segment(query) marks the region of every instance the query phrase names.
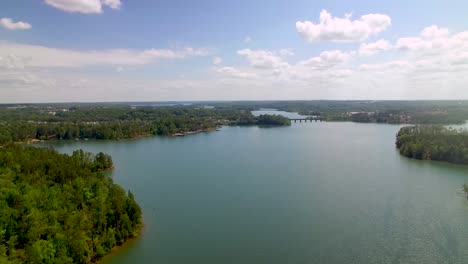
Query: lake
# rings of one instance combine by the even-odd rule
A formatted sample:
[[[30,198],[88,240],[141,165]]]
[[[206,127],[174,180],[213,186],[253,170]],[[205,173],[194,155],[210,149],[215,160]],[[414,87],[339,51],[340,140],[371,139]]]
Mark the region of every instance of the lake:
[[[154,137],[135,140],[105,141],[51,142],[59,151],[69,153],[78,148],[93,152],[103,151],[112,155],[116,168],[111,174],[115,182],[132,191],[143,210],[145,227],[141,236],[104,260],[105,264],[141,263],[184,264],[189,263],[222,264],[349,263],[468,263],[468,202],[462,191],[462,185],[468,181],[468,168],[435,162],[411,160],[400,156],[394,145],[395,136],[400,126],[379,124],[362,124],[346,122],[295,123],[290,127],[265,128],[253,127],[224,127],[220,131],[182,137]]]

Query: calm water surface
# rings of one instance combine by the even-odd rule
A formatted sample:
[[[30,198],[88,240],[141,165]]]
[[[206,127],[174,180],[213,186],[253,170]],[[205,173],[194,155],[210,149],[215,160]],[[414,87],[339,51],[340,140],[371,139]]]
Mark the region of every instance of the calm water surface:
[[[145,226],[143,236],[104,260],[105,264],[142,263],[180,264],[195,263],[211,264],[232,263],[259,264],[318,263],[468,263],[468,203],[461,190],[464,183],[468,181],[468,168],[459,166],[411,160],[399,156],[394,146],[394,138],[399,126],[370,124],[313,122],[297,124],[283,128],[225,127],[222,131],[183,137],[158,137],[124,141],[114,141],[53,143],[59,151],[70,152],[79,148],[94,152],[103,151],[112,155],[116,168],[112,175],[116,183],[133,192],[143,209]]]

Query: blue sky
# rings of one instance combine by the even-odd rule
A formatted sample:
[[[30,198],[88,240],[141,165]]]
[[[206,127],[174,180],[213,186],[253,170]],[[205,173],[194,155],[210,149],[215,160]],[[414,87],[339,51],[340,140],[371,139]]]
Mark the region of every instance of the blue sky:
[[[3,0],[0,4],[0,102],[102,101],[203,100],[311,99],[468,99],[468,36],[467,1],[268,1],[225,1],[203,0],[198,1],[102,0]]]

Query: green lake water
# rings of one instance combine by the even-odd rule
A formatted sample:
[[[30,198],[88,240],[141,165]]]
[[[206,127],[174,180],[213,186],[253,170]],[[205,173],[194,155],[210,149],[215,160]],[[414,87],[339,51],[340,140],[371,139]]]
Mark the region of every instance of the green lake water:
[[[62,142],[49,143],[60,151],[69,153],[78,148],[93,152],[103,151],[112,155],[116,169],[111,174],[117,184],[132,191],[143,210],[145,227],[142,236],[103,260],[105,264],[141,263],[182,264],[193,263],[212,264],[361,263],[468,263],[468,202],[462,191],[462,185],[468,182],[468,168],[441,163],[412,160],[400,156],[394,146],[394,138],[400,126],[377,124],[309,122],[278,128],[238,127],[225,127],[220,131],[182,137],[154,137],[135,140]]]

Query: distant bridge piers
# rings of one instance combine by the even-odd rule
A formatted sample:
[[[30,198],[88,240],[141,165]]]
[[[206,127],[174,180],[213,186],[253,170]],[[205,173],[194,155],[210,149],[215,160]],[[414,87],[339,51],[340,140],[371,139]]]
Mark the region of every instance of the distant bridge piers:
[[[306,122],[310,121],[311,122],[315,121],[316,122],[322,122],[323,119],[320,117],[307,117],[303,118],[289,118],[290,121],[294,121],[295,123],[298,122],[302,123],[303,121]]]

